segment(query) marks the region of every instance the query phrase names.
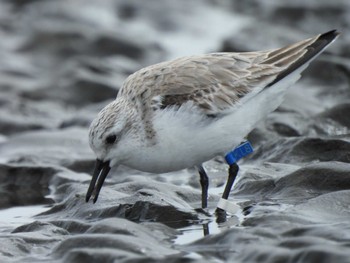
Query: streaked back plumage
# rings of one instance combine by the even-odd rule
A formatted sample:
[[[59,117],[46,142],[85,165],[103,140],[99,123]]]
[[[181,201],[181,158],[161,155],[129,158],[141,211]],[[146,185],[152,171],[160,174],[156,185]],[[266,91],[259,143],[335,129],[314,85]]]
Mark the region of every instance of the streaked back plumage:
[[[106,146],[95,138],[94,133],[106,133],[113,128],[113,121],[117,122],[118,118],[123,118],[123,122],[119,122],[119,129],[123,130],[122,123],[128,123],[128,127],[123,129],[133,130],[127,135],[121,136],[122,145],[111,146],[115,155],[118,151],[114,148],[121,149],[122,155],[115,159],[115,163],[121,160],[127,165],[137,169],[152,172],[165,172],[196,165],[206,161],[218,154],[224,154],[239,143],[254,127],[261,120],[280,105],[289,86],[299,79],[301,73],[315,57],[323,51],[339,34],[335,31],[330,32],[310,38],[282,48],[266,51],[235,53],[214,53],[205,55],[185,57],[143,68],[128,77],[120,90],[116,100],[104,109],[93,123],[90,132],[90,140],[102,161],[104,149],[96,149]],[[130,134],[137,134],[129,145],[123,145],[131,140]],[[110,113],[114,108],[118,110],[118,114]],[[111,154],[104,154],[110,158]]]
[[[118,95],[126,98],[135,103],[144,110],[160,110],[170,106],[180,106],[188,101],[192,101],[204,114],[211,115],[224,114],[256,94],[266,87],[271,86],[317,54],[337,36],[336,32],[332,31],[327,33],[310,38],[282,48],[266,51],[235,53],[215,53],[204,55],[185,57],[157,64],[141,69],[128,77]]]

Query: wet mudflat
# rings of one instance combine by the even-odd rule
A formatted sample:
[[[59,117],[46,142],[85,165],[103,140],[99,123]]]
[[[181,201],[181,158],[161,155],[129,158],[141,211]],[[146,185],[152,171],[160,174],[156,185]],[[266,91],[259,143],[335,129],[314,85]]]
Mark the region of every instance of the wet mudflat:
[[[280,3],[253,1],[120,1],[116,0],[90,1],[16,1],[0,1],[0,262],[151,262],[261,262],[350,262],[350,85],[349,20],[350,4],[346,1],[299,1]],[[115,97],[125,77],[144,66],[180,56],[217,51],[248,51],[278,47],[335,28],[344,33],[330,48],[311,65],[302,78],[289,92],[284,103],[248,136],[256,151],[240,163],[241,171],[230,197],[242,208],[236,215],[229,216],[226,222],[218,224],[213,213],[226,179],[227,167],[219,158],[205,164],[210,180],[208,212],[200,211],[200,188],[198,175],[191,169],[160,175],[143,173],[124,167],[112,170],[96,204],[85,203],[85,195],[95,159],[87,140],[89,124],[100,109]]]

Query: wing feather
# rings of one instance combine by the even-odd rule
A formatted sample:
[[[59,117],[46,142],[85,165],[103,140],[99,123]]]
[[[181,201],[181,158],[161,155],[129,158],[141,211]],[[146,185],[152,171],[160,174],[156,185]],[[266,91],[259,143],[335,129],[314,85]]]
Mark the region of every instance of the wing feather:
[[[301,41],[283,48],[266,51],[235,53],[215,53],[198,56],[185,57],[170,61],[157,64],[141,69],[128,77],[118,95],[128,98],[130,101],[134,101],[146,111],[149,109],[160,110],[170,107],[179,107],[190,102],[204,114],[209,115],[224,114],[231,111],[276,81],[294,70],[297,65],[305,63],[312,57],[319,53],[321,44],[325,47],[336,37],[336,32],[333,32],[333,38],[329,37],[330,32],[325,34]],[[315,53],[310,54],[311,50]]]

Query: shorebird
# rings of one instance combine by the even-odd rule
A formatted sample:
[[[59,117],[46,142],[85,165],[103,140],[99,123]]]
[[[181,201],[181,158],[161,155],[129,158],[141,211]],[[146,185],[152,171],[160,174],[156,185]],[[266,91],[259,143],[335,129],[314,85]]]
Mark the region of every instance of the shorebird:
[[[142,171],[154,173],[164,173],[196,166],[199,173],[202,190],[202,207],[207,208],[208,177],[202,165],[206,161],[220,155],[224,156],[240,143],[255,126],[282,103],[285,94],[289,87],[299,79],[301,73],[309,64],[318,55],[338,36],[338,32],[334,30],[279,49],[264,51],[236,53],[214,53],[203,55],[184,57],[143,68],[127,78],[114,101],[107,105],[92,122],[89,133],[89,143],[97,158],[92,178],[86,196],[87,203],[94,195],[93,202],[97,201],[102,186],[110,168],[121,164]],[[222,198],[227,198],[238,171],[238,165],[234,163],[230,165],[228,182]]]

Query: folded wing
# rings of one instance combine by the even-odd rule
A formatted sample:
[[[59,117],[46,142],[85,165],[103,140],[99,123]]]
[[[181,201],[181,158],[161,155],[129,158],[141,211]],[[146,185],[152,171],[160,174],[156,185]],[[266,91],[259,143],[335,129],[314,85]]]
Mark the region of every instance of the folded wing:
[[[282,48],[266,51],[235,53],[214,53],[205,55],[185,57],[147,67],[136,72],[128,77],[118,95],[125,97],[147,112],[162,110],[171,107],[178,108],[187,103],[191,103],[202,113],[209,116],[227,114],[260,92],[278,82],[303,65],[309,62],[337,37],[338,33],[334,30],[330,32],[307,39]]]

